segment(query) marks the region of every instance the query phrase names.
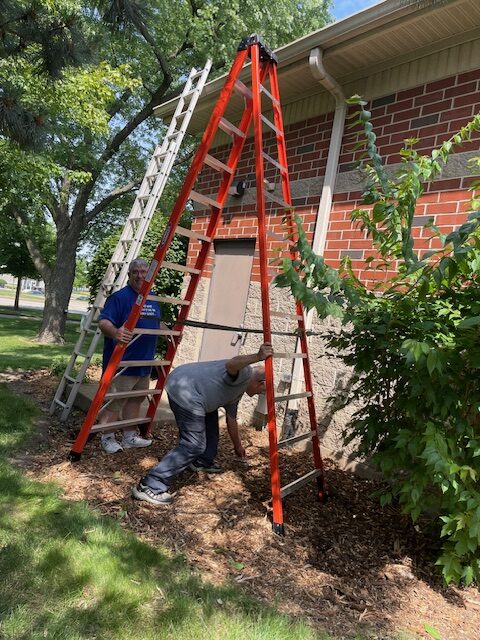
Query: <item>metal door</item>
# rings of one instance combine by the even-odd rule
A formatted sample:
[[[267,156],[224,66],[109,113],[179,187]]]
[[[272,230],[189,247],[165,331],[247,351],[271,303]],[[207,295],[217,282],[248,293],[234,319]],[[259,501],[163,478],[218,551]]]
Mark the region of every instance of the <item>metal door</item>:
[[[245,314],[255,246],[255,239],[239,239],[237,240],[215,240],[214,244],[215,256],[214,265],[207,306],[206,322],[216,324],[240,327],[243,323]],[[241,332],[231,332],[220,330],[205,330],[200,351],[199,361],[204,361],[228,358],[237,355],[245,335]]]

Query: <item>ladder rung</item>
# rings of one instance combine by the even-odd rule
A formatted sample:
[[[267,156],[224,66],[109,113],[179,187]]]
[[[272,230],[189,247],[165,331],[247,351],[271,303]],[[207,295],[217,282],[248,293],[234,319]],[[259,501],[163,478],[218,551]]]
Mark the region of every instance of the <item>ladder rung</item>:
[[[180,226],[177,226],[175,232],[181,235],[194,239],[200,240],[206,242],[210,242],[213,240],[212,239],[202,234],[196,232],[190,229],[185,228]]]
[[[245,133],[240,130],[240,129],[224,118],[222,117],[219,122],[219,128],[229,135],[233,136],[234,135],[241,138],[245,138]]]
[[[165,296],[158,296],[150,293],[147,297],[148,300],[153,300],[164,303],[169,304],[190,305],[190,301],[184,299]]]
[[[148,423],[150,422],[150,418],[138,418],[134,419],[131,419],[112,422],[104,424],[97,423],[92,426],[91,431],[92,433],[106,431],[110,431],[113,429],[122,429],[131,426]]]
[[[269,237],[285,244],[288,246],[294,246],[295,243],[291,240],[285,237],[280,234],[274,232],[267,229],[266,232],[267,237]]]
[[[213,208],[222,209],[222,205],[218,202],[209,197],[192,190],[190,193],[190,198],[198,203],[213,207]]]
[[[176,137],[180,134],[180,131],[178,130],[172,132],[165,137],[165,139],[170,140],[174,139]]]
[[[233,174],[233,169],[213,156],[209,154],[207,154],[204,161],[205,164],[218,171],[224,171],[230,174]]]
[[[61,400],[54,398],[54,402],[64,408],[67,406],[66,403],[62,402]]]
[[[274,352],[273,354],[273,358],[292,359],[296,359],[298,358],[302,359],[306,359],[308,354],[296,352],[290,352],[280,353]]]
[[[306,433],[301,434],[287,438],[283,440],[278,441],[277,445],[279,448],[287,446],[296,442],[299,442],[303,440],[310,439],[317,434],[316,428]]]
[[[197,78],[201,77],[205,70],[206,69],[200,69],[199,71],[195,70],[192,75],[189,76],[190,80],[194,80]]]
[[[73,352],[79,357],[81,357],[85,359],[88,357],[87,355],[80,352]]]
[[[268,119],[262,114],[261,116],[261,120],[271,129],[278,135],[283,136],[283,132],[278,128]]]
[[[280,205],[282,208],[287,209],[291,209],[293,208],[291,204],[289,204],[279,197],[270,192],[266,191],[265,192],[266,198],[273,202]]]
[[[76,379],[70,376],[66,375],[65,374],[64,378],[70,382],[75,383],[76,381]]]
[[[262,155],[265,160],[279,169],[282,173],[286,173],[287,169],[277,161],[265,152],[262,152]]]
[[[147,200],[151,197],[151,193],[147,193],[149,194],[138,195],[137,198],[139,200]]]
[[[168,150],[164,151],[163,151],[157,154],[154,154],[153,157],[156,160],[165,158],[169,152]]]
[[[270,314],[273,317],[277,317],[285,319],[303,320],[303,316],[301,315],[285,313],[281,311],[271,311]]]
[[[150,395],[156,395],[160,394],[164,390],[150,389],[143,389],[139,390],[135,390],[126,392],[113,392],[105,394],[105,399],[114,399],[114,398],[118,399],[122,398],[139,397]]]
[[[131,332],[134,334],[156,335],[167,336],[177,336],[182,335],[180,331],[169,330],[157,329],[150,329],[136,328]]]
[[[281,498],[283,498],[292,493],[309,482],[311,480],[321,475],[321,471],[319,469],[315,469],[294,481],[286,485],[280,490]]]
[[[119,362],[118,368],[122,367],[149,366],[166,366],[171,364],[171,361],[163,360],[127,360]]]
[[[281,402],[287,400],[299,399],[312,397],[312,393],[310,392],[301,392],[301,393],[282,395],[284,396],[275,396],[274,401],[277,402]]]
[[[268,91],[264,85],[260,85],[260,92],[263,92],[272,102],[276,107],[280,106],[280,104],[278,100]]]
[[[186,273],[199,274],[201,273],[201,271],[192,267],[187,267],[187,266],[174,263],[167,261],[163,261],[161,265],[162,268],[167,268]]]
[[[250,89],[241,81],[237,79],[235,82],[234,89],[245,98],[248,99],[252,99],[252,93]]]

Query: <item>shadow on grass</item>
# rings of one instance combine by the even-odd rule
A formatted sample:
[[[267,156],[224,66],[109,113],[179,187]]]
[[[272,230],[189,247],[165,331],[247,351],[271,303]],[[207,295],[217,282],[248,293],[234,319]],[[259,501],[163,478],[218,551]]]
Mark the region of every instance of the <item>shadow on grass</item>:
[[[170,556],[164,549],[150,546],[124,530],[115,522],[98,514],[82,502],[67,502],[61,499],[59,487],[28,480],[10,466],[5,458],[28,438],[36,411],[29,403],[8,393],[4,386],[0,386],[0,400],[4,409],[0,419],[0,590],[0,636],[6,640],[32,640],[45,637],[74,640],[87,638],[155,640],[174,637],[178,640],[198,638],[263,638],[267,640],[306,640],[320,637],[300,622],[292,622],[264,605],[257,604],[231,585],[217,587],[204,583],[188,566],[182,556]]]

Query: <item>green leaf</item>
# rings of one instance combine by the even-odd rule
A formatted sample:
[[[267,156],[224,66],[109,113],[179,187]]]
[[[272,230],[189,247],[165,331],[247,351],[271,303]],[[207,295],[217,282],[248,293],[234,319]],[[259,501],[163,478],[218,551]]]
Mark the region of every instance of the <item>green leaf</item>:
[[[439,631],[434,627],[427,623],[424,623],[424,630],[435,640],[442,640],[442,637]]]

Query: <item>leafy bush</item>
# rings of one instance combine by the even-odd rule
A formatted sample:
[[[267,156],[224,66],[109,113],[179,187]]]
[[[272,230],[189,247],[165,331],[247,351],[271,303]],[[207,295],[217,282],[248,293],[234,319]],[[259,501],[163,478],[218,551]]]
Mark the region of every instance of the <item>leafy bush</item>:
[[[331,315],[341,318],[342,330],[329,333],[328,347],[338,350],[339,356],[352,370],[352,384],[345,404],[354,401],[360,406],[344,432],[345,443],[355,442],[358,455],[367,455],[390,482],[380,499],[383,506],[396,498],[414,522],[422,514],[432,519],[442,543],[442,552],[437,560],[446,582],[470,582],[480,580],[480,379],[480,201],[474,194],[468,219],[459,229],[444,237],[430,224],[431,234],[441,239],[441,249],[423,254],[415,250],[412,227],[417,201],[424,191],[424,185],[438,175],[453,149],[480,129],[480,115],[429,156],[420,156],[415,150],[416,140],[405,141],[402,169],[396,176],[388,177],[376,148],[373,128],[364,102],[354,99],[359,108],[353,126],[362,126],[366,135],[366,169],[368,186],[363,196],[364,208],[353,211],[352,216],[367,233],[378,252],[376,259],[369,259],[366,268],[387,270],[393,262],[397,267],[396,275],[369,289],[355,277],[347,258],[339,271],[327,266],[322,257],[314,254],[297,217],[299,260],[285,260],[276,284],[290,287],[294,295],[309,308],[315,308],[321,318]]]

